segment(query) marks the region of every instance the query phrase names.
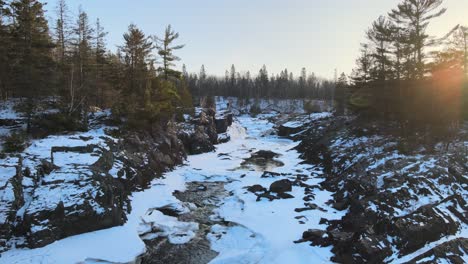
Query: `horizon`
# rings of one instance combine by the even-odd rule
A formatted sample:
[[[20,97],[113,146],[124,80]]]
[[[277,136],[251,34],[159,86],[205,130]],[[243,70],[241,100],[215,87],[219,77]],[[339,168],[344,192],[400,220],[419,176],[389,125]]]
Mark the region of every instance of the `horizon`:
[[[122,44],[123,40],[122,36],[129,24],[134,23],[148,35],[161,35],[168,24],[172,25],[175,31],[180,33],[179,43],[186,46],[176,54],[182,59],[176,66],[180,69],[184,63],[189,73],[198,73],[203,63],[208,74],[220,77],[234,64],[237,71],[244,73],[248,71],[255,76],[264,63],[270,75],[279,73],[286,68],[297,77],[303,67],[307,68],[307,73],[330,79],[334,77],[335,72],[349,74],[353,67],[359,51],[360,43],[364,41],[365,33],[371,23],[381,15],[387,14],[400,1],[390,0],[377,1],[367,0],[345,1],[335,0],[318,3],[301,0],[288,1],[288,7],[284,7],[282,1],[276,0],[271,1],[261,0],[254,3],[244,0],[233,3],[210,0],[204,2],[144,0],[137,5],[120,0],[115,1],[111,13],[105,1],[68,0],[67,3],[73,20],[80,5],[87,12],[92,24],[98,17],[108,34],[107,46],[110,51],[116,51],[117,46]],[[468,3],[457,0],[445,0],[443,6],[448,8],[447,13],[433,21],[429,26],[428,31],[431,35],[441,37],[457,24],[465,24],[463,10],[468,10]],[[47,17],[55,18],[56,0],[46,4]],[[353,23],[342,23],[342,21],[353,21]]]

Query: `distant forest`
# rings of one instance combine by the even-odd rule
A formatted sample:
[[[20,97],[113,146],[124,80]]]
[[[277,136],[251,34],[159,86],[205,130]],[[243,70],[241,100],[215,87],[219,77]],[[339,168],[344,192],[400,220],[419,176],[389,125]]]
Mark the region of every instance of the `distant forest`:
[[[208,75],[204,65],[202,65],[199,74],[189,74],[186,70],[184,65],[183,70],[183,76],[194,95],[203,96],[209,95],[214,96],[233,96],[241,98],[311,98],[329,100],[333,100],[335,85],[335,81],[328,80],[323,78],[317,77],[314,73],[308,74],[306,68],[302,69],[300,75],[296,77],[286,69],[275,75],[270,76],[265,65],[259,70],[258,74],[252,76],[248,70],[244,75],[236,70],[235,65],[232,65],[230,71],[226,70],[225,77],[212,76]]]
[[[467,82],[468,70],[467,42],[468,28],[461,25],[456,26],[444,36],[437,38],[428,35],[427,30],[432,20],[444,15],[443,0],[403,0],[385,15],[378,18],[368,29],[353,71],[350,75],[342,74],[331,80],[322,79],[303,69],[297,77],[286,69],[277,75],[269,73],[265,65],[255,75],[248,72],[241,74],[233,65],[223,77],[209,75],[203,65],[198,73],[188,73],[184,66],[181,72],[176,69],[177,51],[185,46],[178,43],[179,34],[168,25],[162,36],[147,34],[133,24],[129,25],[116,52],[111,52],[106,47],[106,32],[99,19],[91,22],[85,10],[80,9],[76,17],[72,16],[65,0],[59,0],[55,10],[55,21],[47,21],[41,0],[0,0],[0,99],[19,97],[23,99],[23,110],[28,116],[28,127],[43,107],[40,102],[44,98],[54,98],[60,110],[55,119],[73,123],[86,130],[88,114],[93,107],[111,108],[114,115],[134,126],[145,127],[165,123],[184,112],[193,112],[194,98],[218,95],[245,98],[315,98],[335,101],[337,115],[342,115],[351,112],[365,120],[380,120],[384,122],[400,124],[404,136],[416,132],[441,131],[440,135],[448,135],[458,127],[461,120],[468,116]]]

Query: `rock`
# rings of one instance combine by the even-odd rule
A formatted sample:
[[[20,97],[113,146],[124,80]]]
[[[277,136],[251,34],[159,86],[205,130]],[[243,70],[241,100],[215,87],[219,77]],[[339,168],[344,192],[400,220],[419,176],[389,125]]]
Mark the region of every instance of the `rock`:
[[[218,115],[215,119],[215,122],[216,130],[218,134],[226,132],[229,126],[228,121],[224,116],[220,116],[219,118]]]
[[[254,185],[249,187],[246,189],[250,192],[254,193],[261,192],[265,192],[266,190],[267,189],[260,185]]]
[[[265,171],[262,175],[261,178],[274,178],[282,176],[285,176],[285,174],[278,173],[274,172]]]
[[[11,238],[16,228],[15,223],[17,212],[24,204],[24,191],[22,185],[22,181],[23,177],[22,172],[22,159],[19,157],[11,157],[0,160],[0,178],[5,184],[4,186],[0,186],[0,252],[2,247],[1,242],[6,241]]]
[[[255,158],[272,159],[277,157],[280,155],[276,153],[271,151],[265,150],[261,150],[256,152],[250,157]]]
[[[41,163],[40,167],[36,168],[41,172],[39,173],[43,175],[45,174],[49,174],[54,170],[58,169],[59,167],[48,161],[43,159],[42,161],[41,159]]]
[[[282,125],[278,128],[278,136],[285,137],[290,136],[299,132],[303,130],[303,126],[304,124],[293,122],[289,122]]]
[[[312,242],[313,247],[314,246],[328,246],[329,242],[329,239],[327,234],[325,231],[317,229],[309,229],[303,233],[302,238],[299,242]]]
[[[277,196],[282,199],[291,199],[296,198],[292,195],[287,193],[278,193]]]
[[[358,252],[363,259],[368,260],[369,263],[383,263],[387,257],[392,255],[392,249],[390,244],[386,239],[379,240],[376,236],[365,234],[363,234],[357,241],[353,242],[357,252]]]
[[[218,144],[221,144],[229,142],[231,140],[230,136],[226,133],[221,133],[223,134],[219,134],[218,137]]]
[[[443,243],[416,257],[408,262],[406,263],[447,263],[462,264],[466,263],[466,254],[468,251],[468,238],[457,238]]]
[[[271,192],[280,193],[288,192],[292,191],[292,182],[286,179],[282,180],[280,180],[275,182],[271,184],[269,189]]]
[[[213,151],[215,149],[213,145],[213,143],[209,136],[204,132],[204,128],[200,126],[199,125],[196,129],[195,133],[192,135],[190,145],[190,153],[193,154],[199,154]]]
[[[266,192],[264,193],[258,194],[257,196],[257,200],[256,200],[257,202],[261,200],[261,198],[265,198],[269,200],[270,201],[272,201],[278,199],[278,197],[268,192]]]

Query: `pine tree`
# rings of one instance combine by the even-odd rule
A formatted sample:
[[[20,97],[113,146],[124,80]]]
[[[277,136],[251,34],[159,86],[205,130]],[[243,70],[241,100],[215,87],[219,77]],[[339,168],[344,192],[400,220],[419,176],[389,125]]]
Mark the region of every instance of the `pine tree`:
[[[336,109],[337,115],[343,115],[345,112],[347,97],[348,81],[347,77],[345,73],[342,73],[338,79],[336,86],[335,98],[336,100]]]
[[[151,53],[154,48],[151,38],[145,35],[144,32],[139,29],[133,23],[128,27],[128,32],[123,35],[125,44],[120,47],[123,56],[125,67],[124,83],[125,83],[123,90],[123,96],[129,99],[131,97],[140,98],[140,100],[144,100],[145,88],[149,62],[151,61]]]
[[[4,24],[4,21],[11,15],[9,10],[6,5],[5,1],[0,0],[0,99],[7,99],[11,92],[8,86],[9,86],[10,57],[9,55],[12,43],[11,42],[10,25]]]
[[[13,29],[12,27],[15,49],[13,70],[15,74],[13,78],[17,95],[27,98],[26,110],[29,130],[31,122],[32,114],[36,106],[36,100],[41,96],[51,94],[51,89],[52,71],[53,67],[52,52],[53,45],[49,33],[48,25],[44,15],[43,5],[39,1],[33,0],[16,0],[11,3],[12,14],[14,21]]]
[[[175,66],[174,62],[181,59],[175,55],[174,56],[174,51],[181,49],[186,45],[173,45],[173,42],[179,38],[179,34],[172,30],[171,25],[168,25],[165,31],[164,38],[160,39],[156,38],[158,43],[157,47],[158,53],[162,59],[162,67],[158,68],[163,75],[165,80],[169,80],[171,76],[172,77],[179,78],[180,76],[180,72],[171,68]]]
[[[426,47],[432,44],[426,32],[428,25],[431,20],[440,16],[446,12],[446,8],[440,8],[444,0],[405,0],[399,4],[397,8],[392,10],[389,14],[390,18],[400,27],[409,30],[407,37],[409,42],[412,46],[412,52],[415,58],[414,65],[414,73],[416,77],[421,78],[424,76],[425,70],[425,61],[426,55],[424,51]]]
[[[392,40],[392,30],[391,32],[392,25],[385,17],[381,16],[372,24],[372,28],[367,31],[367,37],[374,47],[375,51],[373,55],[377,64],[377,69],[375,69],[376,74],[375,79],[382,81],[389,79],[389,75],[390,67],[391,62],[389,56],[389,47]]]
[[[95,53],[96,75],[95,79],[97,91],[98,92],[97,97],[98,98],[97,103],[102,107],[104,107],[104,95],[106,86],[104,82],[104,72],[106,61],[106,56],[105,58],[106,51],[106,47],[105,38],[108,33],[104,29],[101,24],[99,17],[96,21],[95,34]]]

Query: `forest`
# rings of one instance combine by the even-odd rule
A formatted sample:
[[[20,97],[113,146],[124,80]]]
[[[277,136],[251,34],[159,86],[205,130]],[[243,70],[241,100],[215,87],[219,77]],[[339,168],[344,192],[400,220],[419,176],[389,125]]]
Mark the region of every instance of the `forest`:
[[[193,97],[212,96],[235,96],[241,98],[312,98],[336,101],[337,112],[352,111],[364,117],[399,122],[404,132],[428,126],[442,128],[455,126],[460,119],[467,116],[467,41],[468,29],[462,25],[457,25],[445,36],[438,38],[426,34],[430,21],[445,14],[445,9],[439,7],[443,1],[404,1],[386,15],[380,16],[368,29],[354,71],[348,75],[344,73],[331,80],[321,78],[303,68],[298,77],[286,69],[277,75],[269,73],[265,64],[255,76],[248,71],[241,74],[233,64],[223,77],[209,75],[203,64],[199,73],[188,73],[184,64],[180,72],[175,66],[180,59],[175,53],[184,46],[176,42],[179,36],[169,24],[163,36],[157,36],[146,33],[133,24],[129,25],[127,33],[123,34],[122,45],[113,53],[106,46],[106,32],[99,19],[91,21],[85,11],[80,8],[77,18],[72,16],[65,0],[60,0],[56,8],[56,21],[47,21],[42,2],[27,0],[6,2],[2,0],[0,4],[0,75],[0,94],[2,99],[21,97],[25,99],[24,110],[32,117],[38,107],[39,98],[56,97],[62,110],[60,114],[86,128],[86,118],[91,106],[115,109],[114,114],[141,124],[171,119],[175,112],[191,112]]]

